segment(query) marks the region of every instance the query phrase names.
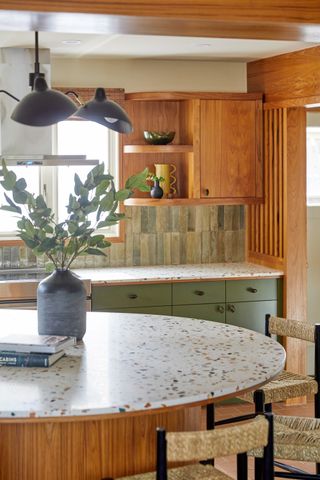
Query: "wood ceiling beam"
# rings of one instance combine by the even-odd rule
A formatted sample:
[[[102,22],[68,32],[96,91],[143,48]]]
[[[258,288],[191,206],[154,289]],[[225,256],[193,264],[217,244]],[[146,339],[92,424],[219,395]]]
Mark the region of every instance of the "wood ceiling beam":
[[[296,107],[316,105],[320,106],[320,45],[302,50],[255,61],[248,63],[247,68],[247,78],[248,92],[264,91],[264,97],[265,107],[271,108],[286,107]]]
[[[254,3],[250,0],[171,0],[159,0],[155,3],[148,0],[131,1],[125,0],[110,1],[106,0],[77,0],[69,1],[57,0],[53,1],[41,0],[7,0],[0,3],[0,30],[33,30],[61,32],[144,34],[203,36],[207,37],[294,40],[313,42],[320,42],[320,0],[258,0]]]

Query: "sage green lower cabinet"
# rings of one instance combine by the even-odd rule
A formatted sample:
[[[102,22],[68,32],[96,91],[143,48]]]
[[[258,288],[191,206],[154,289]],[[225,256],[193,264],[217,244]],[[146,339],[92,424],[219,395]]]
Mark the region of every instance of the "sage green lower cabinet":
[[[281,280],[273,278],[265,279],[253,279],[246,280],[199,281],[151,284],[109,285],[101,284],[92,286],[92,311],[139,313],[165,315],[169,315],[214,321],[238,326],[264,333],[265,314],[281,315],[282,284]]]
[[[277,300],[270,300],[272,301],[242,302],[237,303],[235,302],[226,304],[226,324],[234,325],[249,329],[254,330],[263,334],[265,333],[265,316],[268,312],[273,315],[277,315]]]
[[[154,314],[155,315],[171,315],[172,313],[172,308],[169,304],[169,306],[155,306],[149,307],[143,306],[132,308],[127,308],[111,309],[107,311],[111,312],[132,313]]]
[[[221,304],[212,304],[190,305],[173,305],[172,310],[172,315],[176,316],[189,317],[197,319],[211,320],[217,322],[225,323],[225,303]]]

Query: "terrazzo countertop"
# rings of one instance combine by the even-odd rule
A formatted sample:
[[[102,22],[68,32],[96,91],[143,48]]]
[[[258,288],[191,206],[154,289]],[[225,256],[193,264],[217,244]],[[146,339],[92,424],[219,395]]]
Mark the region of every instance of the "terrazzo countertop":
[[[250,263],[215,263],[213,264],[199,264],[177,265],[145,266],[102,268],[72,269],[73,271],[83,278],[90,278],[93,284],[105,283],[109,284],[151,282],[168,282],[177,281],[200,280],[239,279],[264,278],[278,278],[283,276],[283,271],[265,267]]]
[[[114,313],[90,313],[87,318],[87,331],[83,342],[66,350],[67,355],[49,368],[32,368],[0,367],[0,418],[22,418],[83,416],[147,410],[180,405],[221,397],[260,385],[278,374],[284,368],[285,352],[281,345],[274,340],[252,331],[233,326],[213,322],[176,317]],[[2,310],[0,319],[1,335],[12,333],[36,333],[36,311]]]

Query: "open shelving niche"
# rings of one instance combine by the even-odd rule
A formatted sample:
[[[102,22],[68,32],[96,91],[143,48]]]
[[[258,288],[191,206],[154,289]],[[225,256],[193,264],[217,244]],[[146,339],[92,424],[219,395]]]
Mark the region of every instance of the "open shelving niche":
[[[257,199],[247,198],[230,199],[226,198],[201,198],[200,191],[200,103],[201,99],[236,99],[250,96],[250,94],[219,93],[215,94],[202,92],[143,92],[126,94],[125,108],[134,125],[134,132],[121,136],[121,173],[122,185],[129,176],[137,173],[147,167],[150,171],[154,171],[154,163],[174,164],[176,168],[175,176],[177,180],[176,184],[177,194],[172,198],[152,199],[148,193],[136,192],[133,197],[125,201],[125,205],[138,206],[226,204],[257,203]],[[143,130],[166,131],[176,131],[173,142],[167,145],[154,145],[146,144],[143,135]]]

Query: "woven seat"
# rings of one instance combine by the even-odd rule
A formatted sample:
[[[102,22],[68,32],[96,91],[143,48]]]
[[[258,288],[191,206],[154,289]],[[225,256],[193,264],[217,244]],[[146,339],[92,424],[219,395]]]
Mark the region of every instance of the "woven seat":
[[[318,391],[318,384],[312,377],[297,374],[285,371],[283,371],[273,380],[262,387],[266,404],[284,401],[289,398],[293,398],[308,395],[315,395]],[[249,392],[238,398],[240,398],[249,402],[254,403],[254,392]]]
[[[210,465],[203,465],[199,464],[197,465],[193,465],[176,468],[173,468],[168,471],[168,480],[200,480],[198,479],[209,480],[213,479],[216,480],[232,480],[232,477],[229,476],[218,470]],[[143,474],[136,475],[129,477],[122,477],[116,480],[126,480],[130,477],[130,480],[156,480],[156,472],[151,472]]]
[[[282,416],[274,416],[274,457],[278,459],[320,463],[320,419],[304,417]],[[248,453],[257,457],[262,457],[262,449],[258,449]]]
[[[167,462],[197,462],[211,458],[238,454],[239,469],[238,478],[242,480],[248,477],[243,461],[246,465],[246,452],[254,448],[267,447],[269,438],[269,423],[272,419],[268,417],[269,421],[263,416],[259,416],[245,424],[207,431],[189,432],[171,432],[167,433],[162,429],[158,429],[157,436],[157,469],[160,478],[166,478]],[[168,469],[168,480],[230,480],[230,477],[213,466],[194,463],[181,467]],[[132,476],[119,478],[116,480],[156,480],[156,471]],[[272,467],[265,462],[265,479],[272,478],[271,473]]]

